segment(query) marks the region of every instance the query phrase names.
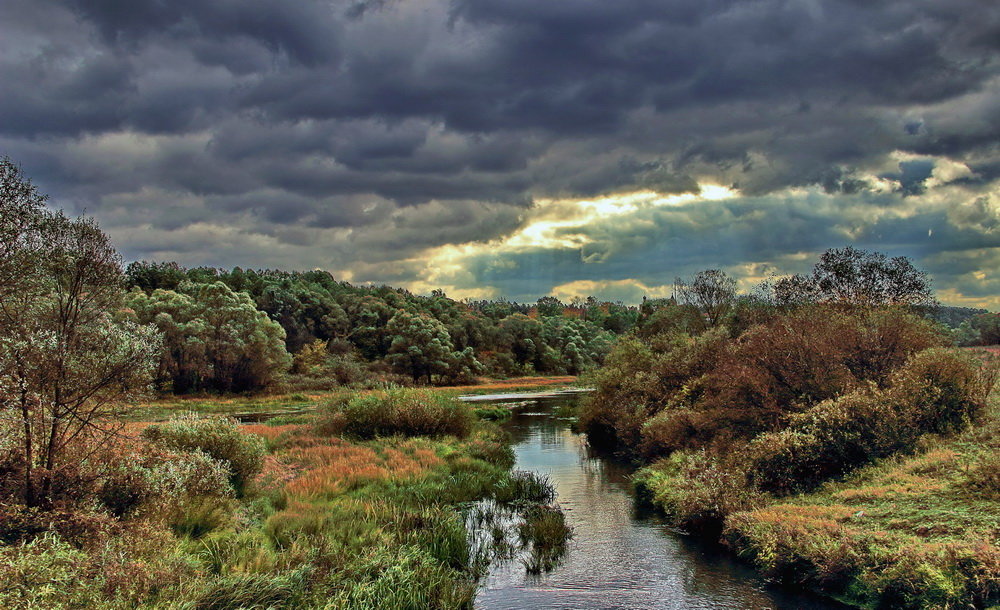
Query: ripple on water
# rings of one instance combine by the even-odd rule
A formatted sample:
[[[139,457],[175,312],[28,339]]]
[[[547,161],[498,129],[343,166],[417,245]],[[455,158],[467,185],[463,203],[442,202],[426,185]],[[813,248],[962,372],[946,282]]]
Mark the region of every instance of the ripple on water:
[[[799,595],[767,587],[753,571],[711,548],[673,532],[657,515],[636,508],[625,466],[590,453],[583,438],[571,431],[566,421],[553,415],[553,408],[576,398],[563,396],[536,400],[517,409],[506,426],[515,442],[516,468],[544,473],[555,487],[568,524],[575,530],[563,563],[550,573],[536,576],[525,574],[523,567],[516,562],[494,567],[482,583],[475,606],[484,609],[568,608],[789,609],[794,608],[823,609],[844,607],[810,595]]]

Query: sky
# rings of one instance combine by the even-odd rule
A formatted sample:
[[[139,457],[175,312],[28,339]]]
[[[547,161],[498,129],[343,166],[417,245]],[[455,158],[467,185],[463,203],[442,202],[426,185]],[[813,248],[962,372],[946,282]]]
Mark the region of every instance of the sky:
[[[291,0],[4,0],[0,8],[0,153],[18,162],[56,207],[95,216],[127,260],[171,260],[190,266],[329,270],[339,279],[401,286],[422,294],[441,288],[454,298],[564,299],[590,295],[628,302],[668,295],[674,280],[710,268],[724,269],[746,289],[769,277],[808,271],[824,250],[848,245],[908,258],[930,274],[942,303],[1000,310],[1000,4],[994,0]]]

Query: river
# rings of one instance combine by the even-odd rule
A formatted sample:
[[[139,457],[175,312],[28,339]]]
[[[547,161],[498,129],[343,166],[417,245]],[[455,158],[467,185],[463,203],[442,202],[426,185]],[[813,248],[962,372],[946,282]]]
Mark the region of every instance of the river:
[[[511,420],[505,424],[513,439],[518,469],[546,474],[558,493],[557,499],[575,533],[563,562],[552,572],[538,576],[528,575],[518,561],[494,567],[483,582],[476,600],[476,609],[582,608],[775,609],[828,609],[845,607],[809,594],[792,592],[768,586],[756,573],[713,546],[674,532],[654,510],[637,506],[628,477],[631,470],[616,461],[592,453],[583,436],[572,432],[567,419],[560,417],[560,408],[578,399],[571,395],[526,400],[520,395]]]

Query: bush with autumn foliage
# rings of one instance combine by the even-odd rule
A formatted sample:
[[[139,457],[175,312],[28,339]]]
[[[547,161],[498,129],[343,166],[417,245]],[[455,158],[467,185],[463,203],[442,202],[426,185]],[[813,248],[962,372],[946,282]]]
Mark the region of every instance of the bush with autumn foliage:
[[[580,410],[580,424],[593,445],[611,449],[644,466],[633,479],[644,496],[666,511],[676,526],[719,539],[774,580],[816,588],[863,607],[987,607],[1000,601],[1000,550],[993,535],[1000,506],[997,494],[998,416],[989,399],[998,377],[997,361],[989,355],[950,347],[954,336],[928,316],[926,276],[904,260],[848,249],[825,253],[813,274],[780,280],[769,295],[731,298],[728,309],[707,297],[720,295],[718,273],[689,285],[713,288],[701,298],[661,306],[633,335],[618,342],[599,371],[590,376],[596,390]]]

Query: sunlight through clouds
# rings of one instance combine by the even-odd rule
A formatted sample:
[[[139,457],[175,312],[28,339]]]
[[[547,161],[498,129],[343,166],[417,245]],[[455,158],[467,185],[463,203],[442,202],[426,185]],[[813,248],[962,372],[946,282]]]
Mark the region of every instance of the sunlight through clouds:
[[[594,240],[584,230],[648,210],[732,199],[738,196],[738,192],[725,186],[713,184],[702,184],[699,193],[663,194],[652,191],[641,191],[589,199],[539,199],[526,215],[521,227],[506,237],[485,243],[451,244],[432,249],[424,254],[427,264],[425,277],[408,285],[411,290],[418,291],[428,286],[444,287],[449,294],[461,294],[471,298],[489,297],[496,293],[494,288],[485,285],[476,289],[460,288],[455,280],[466,273],[467,262],[476,257],[492,255],[498,257],[537,249],[580,250]],[[509,268],[515,262],[498,258],[491,264]]]

